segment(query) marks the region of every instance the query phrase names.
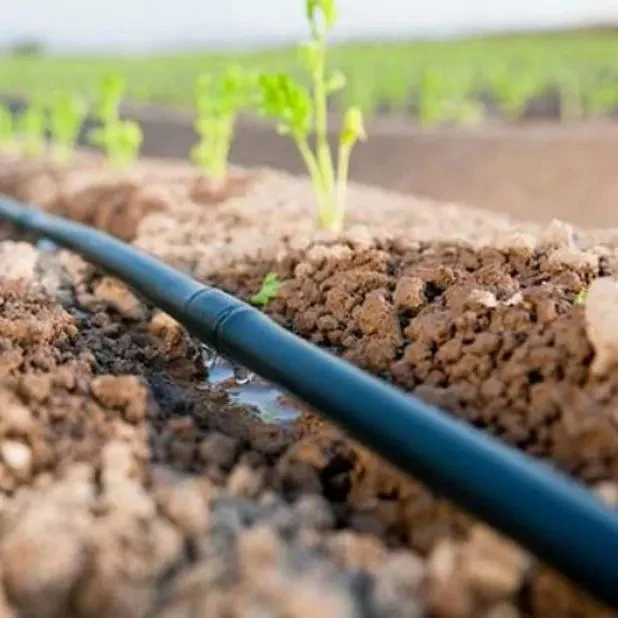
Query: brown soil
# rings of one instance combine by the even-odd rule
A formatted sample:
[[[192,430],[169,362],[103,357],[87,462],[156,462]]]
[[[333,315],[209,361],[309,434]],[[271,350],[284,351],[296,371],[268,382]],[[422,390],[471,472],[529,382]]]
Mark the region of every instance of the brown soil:
[[[287,256],[277,269],[285,283],[266,311],[295,332],[409,391],[413,391],[534,455],[548,459],[589,483],[616,478],[618,474],[618,429],[612,412],[618,403],[618,375],[594,375],[589,369],[595,352],[587,336],[583,304],[576,302],[577,296],[595,276],[613,274],[604,258],[581,267],[568,266],[552,258],[553,251],[473,249],[464,245],[423,245],[412,247],[384,243],[356,252],[345,246],[311,248],[310,252]],[[253,274],[244,265],[242,275],[219,273],[221,286],[243,297],[256,291],[266,268],[257,263]]]
[[[138,301],[127,289],[67,252],[41,253],[27,243],[0,242],[0,472],[0,611],[9,616],[325,616],[564,617],[613,615],[561,580],[527,554],[391,468],[308,410],[295,424],[279,427],[262,424],[246,409],[230,403],[224,389],[207,385],[197,343],[168,317]],[[103,171],[94,157],[74,171],[58,171],[46,164],[28,170],[16,159],[0,167],[0,191],[9,191],[81,220],[93,222],[244,298],[256,292],[265,273],[276,269],[284,283],[267,313],[294,331],[538,457],[542,457],[593,487],[606,501],[618,506],[618,431],[615,417],[618,377],[610,356],[603,373],[592,372],[595,353],[579,292],[601,276],[615,274],[615,235],[582,234],[556,223],[543,231],[530,224],[514,229],[506,219],[457,207],[352,187],[351,231],[339,239],[311,233],[312,217],[306,183],[270,172],[238,177],[233,199],[193,190],[199,180],[188,169],[147,162],[126,178]]]

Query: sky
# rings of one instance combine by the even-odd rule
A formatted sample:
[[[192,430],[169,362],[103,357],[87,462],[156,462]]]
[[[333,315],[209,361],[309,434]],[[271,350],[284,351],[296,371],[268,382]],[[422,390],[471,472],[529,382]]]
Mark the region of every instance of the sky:
[[[105,51],[132,52],[277,43],[297,40],[305,35],[304,0],[0,0],[0,45],[26,38],[39,40],[53,51]],[[606,21],[618,23],[618,0],[430,0],[338,0],[341,15],[337,30],[338,38],[402,37],[423,37],[517,28],[541,28],[578,25]]]

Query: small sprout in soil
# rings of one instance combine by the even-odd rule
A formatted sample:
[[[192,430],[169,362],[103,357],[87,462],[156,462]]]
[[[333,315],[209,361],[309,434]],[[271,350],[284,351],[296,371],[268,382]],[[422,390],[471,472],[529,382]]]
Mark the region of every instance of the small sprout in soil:
[[[57,162],[61,164],[66,164],[70,161],[86,111],[84,103],[79,97],[66,93],[57,93],[52,99],[50,106],[49,128],[53,145],[52,153]]]
[[[259,77],[260,99],[260,113],[264,116],[278,121],[277,130],[279,134],[290,136],[299,150],[313,183],[318,203],[318,221],[322,228],[336,232],[342,229],[344,221],[347,177],[351,151],[357,141],[366,139],[362,114],[359,108],[349,108],[344,116],[343,128],[340,134],[337,169],[335,173],[332,154],[328,140],[327,111],[328,96],[343,89],[346,84],[345,76],[338,71],[328,75],[326,66],[327,36],[336,22],[337,12],[335,0],[306,0],[306,12],[311,30],[311,41],[301,47],[303,64],[310,74],[312,87],[311,92],[287,74],[264,74]],[[315,152],[309,146],[309,135],[315,134]]]
[[[419,104],[418,117],[420,125],[424,127],[432,127],[440,124],[444,121],[446,114],[444,108],[444,103],[447,99],[446,92],[445,78],[442,72],[428,67],[423,73],[420,81]]]
[[[102,81],[99,101],[97,107],[97,115],[101,125],[91,130],[88,134],[88,141],[93,145],[101,148],[106,155],[110,164],[117,168],[125,168],[134,163],[138,158],[143,139],[143,135],[140,125],[133,120],[120,120],[119,107],[125,87],[124,80],[118,76],[108,76]]]
[[[99,98],[96,109],[96,114],[99,119],[105,123],[111,123],[119,120],[120,116],[119,111],[120,104],[126,87],[124,79],[118,75],[107,75],[101,81],[99,94]]]
[[[14,139],[14,123],[12,113],[8,106],[0,104],[0,146],[5,145],[10,145]]]
[[[506,63],[494,65],[490,73],[489,78],[492,95],[495,97],[502,112],[507,119],[516,120],[523,116],[529,102],[543,87],[533,66],[517,69]]]
[[[281,283],[277,274],[273,272],[268,272],[264,278],[260,290],[250,298],[251,303],[265,308],[270,302],[276,298]]]
[[[239,66],[231,66],[217,78],[210,75],[203,75],[198,78],[196,85],[196,98],[197,118],[194,126],[201,140],[191,149],[191,159],[197,167],[204,169],[216,184],[224,181],[228,172],[228,161],[231,144],[233,140],[237,115],[240,110],[251,103],[252,87],[252,75],[244,73]]]
[[[101,148],[105,153],[109,162],[113,167],[121,169],[128,167],[138,159],[143,137],[140,125],[134,121],[129,120],[125,121],[120,121],[93,129],[89,134],[89,140],[92,144]]]
[[[443,68],[430,67],[423,72],[420,79],[420,88],[418,102],[418,122],[424,128],[430,128],[446,123],[454,123],[460,125],[471,126],[479,123],[483,118],[484,110],[482,104],[473,98],[470,93],[471,89],[470,78],[466,73],[460,74],[450,72]]]
[[[47,122],[45,105],[34,100],[26,109],[18,115],[16,122],[16,131],[24,155],[29,158],[35,158],[41,156],[45,149],[46,141],[46,126]]]
[[[575,304],[585,304],[587,296],[588,291],[588,287],[583,287],[577,294],[574,300]]]

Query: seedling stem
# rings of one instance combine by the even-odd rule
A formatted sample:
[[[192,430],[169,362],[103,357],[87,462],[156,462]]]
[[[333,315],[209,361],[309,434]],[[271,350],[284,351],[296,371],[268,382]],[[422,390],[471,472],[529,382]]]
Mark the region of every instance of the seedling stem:
[[[349,161],[353,147],[358,140],[366,138],[360,109],[353,107],[348,109],[344,115],[343,127],[339,139],[337,170],[334,169],[333,158],[328,138],[328,96],[345,87],[345,78],[339,71],[327,76],[326,56],[327,46],[327,36],[337,20],[336,0],[305,0],[307,16],[311,32],[311,41],[301,47],[303,62],[310,75],[311,87],[310,92],[285,73],[261,75],[259,80],[261,101],[260,110],[262,115],[278,120],[277,130],[282,135],[289,135],[297,146],[313,184],[317,203],[317,216],[320,227],[335,232],[340,232],[343,227],[346,207]],[[308,138],[312,132],[315,137],[315,152],[311,149]]]
[[[252,92],[252,80],[238,66],[233,66],[215,80],[209,75],[199,76],[196,86],[196,97],[197,119],[194,126],[201,140],[191,149],[191,157],[195,165],[205,170],[215,183],[222,183],[227,176],[229,154],[234,134],[237,115],[240,109],[250,103]]]
[[[255,305],[260,306],[264,309],[277,295],[281,283],[277,274],[273,272],[268,272],[264,278],[260,290],[250,298],[251,303]]]
[[[141,127],[137,122],[130,120],[120,120],[119,107],[125,87],[125,81],[119,75],[110,75],[103,79],[101,86],[100,97],[98,104],[97,115],[102,125],[93,129],[89,132],[89,141],[104,151],[111,166],[117,168],[124,168],[130,166],[138,158],[143,138]]]

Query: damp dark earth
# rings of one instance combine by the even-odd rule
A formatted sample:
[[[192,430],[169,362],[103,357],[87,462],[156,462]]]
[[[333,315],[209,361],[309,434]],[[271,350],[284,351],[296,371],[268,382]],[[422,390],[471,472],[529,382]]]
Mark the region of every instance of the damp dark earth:
[[[202,344],[202,352],[207,374],[205,388],[216,386],[224,389],[231,402],[252,408],[257,416],[265,423],[284,424],[294,421],[301,415],[301,411],[294,406],[289,396],[273,385],[241,366],[221,356],[214,350]]]

